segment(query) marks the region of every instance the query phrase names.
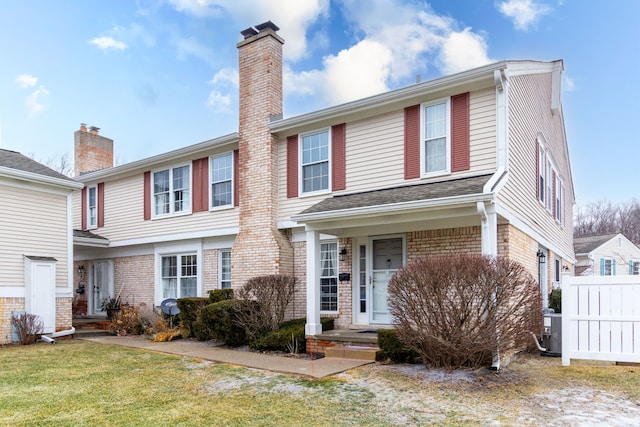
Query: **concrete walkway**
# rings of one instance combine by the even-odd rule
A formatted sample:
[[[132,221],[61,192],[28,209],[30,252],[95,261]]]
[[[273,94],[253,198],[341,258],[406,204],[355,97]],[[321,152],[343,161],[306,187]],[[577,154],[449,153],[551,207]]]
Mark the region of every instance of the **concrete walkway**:
[[[199,342],[187,340],[179,340],[167,342],[153,342],[141,336],[104,336],[81,338],[84,340],[112,345],[116,345],[197,358],[212,361],[290,374],[295,374],[318,378],[334,375],[347,370],[372,363],[371,361],[333,358],[322,358],[313,361],[288,357],[270,355],[246,351],[242,351],[212,346],[205,342]]]

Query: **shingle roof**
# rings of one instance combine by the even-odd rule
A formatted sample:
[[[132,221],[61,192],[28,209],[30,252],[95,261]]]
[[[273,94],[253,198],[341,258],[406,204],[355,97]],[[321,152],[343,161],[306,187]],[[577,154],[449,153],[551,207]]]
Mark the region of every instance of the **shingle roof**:
[[[73,232],[73,236],[75,237],[84,238],[97,239],[108,240],[108,239],[104,237],[86,230],[82,230],[74,229]]]
[[[4,149],[0,149],[0,167],[4,167],[37,174],[50,177],[67,180],[72,182],[76,182],[74,180],[22,154],[14,151]]]
[[[582,237],[574,238],[574,249],[576,254],[588,253],[592,251],[613,238],[617,236],[617,232],[612,234],[601,235]]]
[[[304,210],[301,214],[327,212],[348,209],[378,206],[407,202],[477,194],[481,194],[486,183],[492,175],[488,174],[474,177],[456,179],[447,181],[391,188],[344,195],[339,195],[328,198]]]

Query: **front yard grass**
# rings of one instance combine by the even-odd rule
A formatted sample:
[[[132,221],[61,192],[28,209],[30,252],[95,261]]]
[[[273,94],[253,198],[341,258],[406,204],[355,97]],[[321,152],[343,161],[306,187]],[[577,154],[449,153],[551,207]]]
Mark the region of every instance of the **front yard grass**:
[[[582,363],[562,368],[558,359],[524,355],[498,373],[486,373],[430,371],[419,366],[374,364],[323,380],[315,380],[133,349],[88,342],[69,340],[53,345],[9,346],[0,349],[0,425],[113,426],[177,426],[214,425],[243,426],[289,426],[480,425],[579,425],[583,423],[603,421],[610,425],[626,425],[625,421],[640,420],[640,367]]]

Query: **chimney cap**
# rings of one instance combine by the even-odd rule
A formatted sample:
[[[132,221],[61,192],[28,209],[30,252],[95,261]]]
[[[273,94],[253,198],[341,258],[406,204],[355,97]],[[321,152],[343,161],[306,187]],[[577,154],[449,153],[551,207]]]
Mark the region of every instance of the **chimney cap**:
[[[267,29],[271,29],[276,32],[280,30],[280,28],[271,21],[270,20],[255,26],[256,29],[260,32]]]
[[[91,134],[92,133],[98,134],[100,130],[100,128],[95,126],[90,126],[89,130],[90,130]]]
[[[255,28],[250,27],[242,31],[241,32],[241,33],[245,39],[246,39],[255,35],[259,33],[254,29]]]

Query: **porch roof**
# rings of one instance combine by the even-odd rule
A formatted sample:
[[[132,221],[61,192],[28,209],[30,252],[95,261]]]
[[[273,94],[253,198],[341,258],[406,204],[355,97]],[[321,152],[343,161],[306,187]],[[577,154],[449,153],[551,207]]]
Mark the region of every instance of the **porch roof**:
[[[487,195],[483,193],[483,188],[492,175],[487,174],[478,176],[454,179],[445,181],[390,188],[343,195],[337,195],[326,199],[310,207],[292,218],[297,221],[301,222],[329,217],[338,212],[349,213],[354,213],[377,208],[384,210],[398,210],[416,208],[418,203],[440,201],[445,205],[449,203],[454,204],[462,198],[466,200],[471,196],[478,195],[486,198]]]
[[[106,238],[90,231],[74,229],[73,232],[74,244],[79,244],[85,246],[94,246],[105,247],[109,245],[109,239]]]

